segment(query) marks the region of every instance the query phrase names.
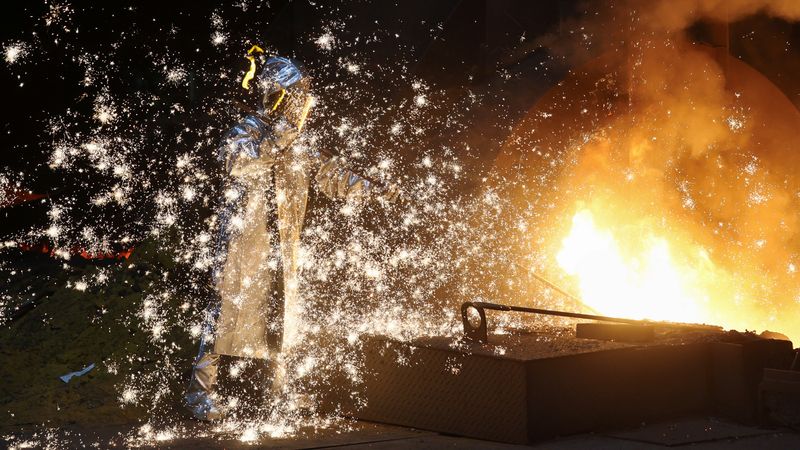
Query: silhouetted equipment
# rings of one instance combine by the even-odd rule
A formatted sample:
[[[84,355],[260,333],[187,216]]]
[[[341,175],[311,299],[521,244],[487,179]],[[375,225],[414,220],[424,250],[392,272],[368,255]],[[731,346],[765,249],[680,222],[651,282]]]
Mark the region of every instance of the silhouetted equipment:
[[[794,355],[790,341],[765,339],[752,333],[726,332],[715,326],[653,322],[476,302],[462,305],[466,337],[426,337],[407,342],[377,335],[364,342],[365,362],[363,383],[359,388],[367,405],[356,405],[349,390],[332,399],[330,405],[344,405],[344,412],[360,419],[472,437],[512,443],[529,443],[559,435],[626,427],[687,414],[713,414],[751,423],[759,417],[759,388],[765,369],[789,369]],[[529,330],[500,328],[495,333],[486,323],[486,310],[525,313],[598,321],[578,324],[577,336],[569,327],[544,326]]]

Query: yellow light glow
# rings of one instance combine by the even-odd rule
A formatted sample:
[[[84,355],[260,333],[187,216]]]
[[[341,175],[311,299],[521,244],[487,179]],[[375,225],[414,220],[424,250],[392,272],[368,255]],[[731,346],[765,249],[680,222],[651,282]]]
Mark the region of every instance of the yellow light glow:
[[[705,308],[707,301],[694,285],[698,275],[690,268],[679,267],[673,260],[668,242],[663,238],[652,236],[645,239],[643,249],[632,254],[624,254],[619,241],[612,233],[598,228],[590,211],[581,209],[573,218],[571,231],[563,241],[561,249],[557,256],[557,263],[569,274],[577,278],[582,299],[587,305],[602,314],[639,319],[647,319],[686,322],[703,322],[706,317]]]

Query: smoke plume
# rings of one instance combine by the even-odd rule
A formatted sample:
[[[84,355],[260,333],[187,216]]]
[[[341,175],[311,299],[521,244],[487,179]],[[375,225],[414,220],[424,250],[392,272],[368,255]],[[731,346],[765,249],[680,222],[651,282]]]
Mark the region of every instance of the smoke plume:
[[[515,177],[527,186],[523,191],[516,183],[511,196],[530,199],[517,205],[526,209],[539,235],[531,263],[558,278],[564,275],[552,257],[562,248],[574,214],[588,210],[599,229],[605,230],[634,268],[655,240],[665,239],[681,282],[703,312],[698,320],[739,329],[775,330],[800,340],[800,291],[797,271],[800,266],[800,180],[795,169],[798,163],[800,113],[779,89],[752,68],[727,54],[725,39],[712,45],[695,42],[689,29],[700,22],[718,27],[759,13],[789,21],[800,20],[800,3],[792,1],[683,0],[651,2],[594,2],[587,5],[587,11],[604,11],[568,25],[571,33],[541,41],[556,55],[584,63],[537,105],[508,142],[495,170],[502,177]],[[582,290],[582,281],[567,277],[561,279],[585,298],[593,294]],[[516,173],[511,163],[539,161]],[[619,294],[619,286],[610,286],[606,298]],[[605,270],[601,259],[587,271]],[[522,240],[532,240],[530,231],[524,231]]]

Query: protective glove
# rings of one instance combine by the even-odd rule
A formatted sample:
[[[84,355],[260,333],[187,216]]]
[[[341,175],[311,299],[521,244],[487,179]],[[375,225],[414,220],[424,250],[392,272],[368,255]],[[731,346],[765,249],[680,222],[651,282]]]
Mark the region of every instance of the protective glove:
[[[289,122],[286,118],[282,117],[274,122],[273,133],[273,142],[275,147],[280,150],[284,150],[290,146],[295,141],[299,134],[299,131],[297,127]]]

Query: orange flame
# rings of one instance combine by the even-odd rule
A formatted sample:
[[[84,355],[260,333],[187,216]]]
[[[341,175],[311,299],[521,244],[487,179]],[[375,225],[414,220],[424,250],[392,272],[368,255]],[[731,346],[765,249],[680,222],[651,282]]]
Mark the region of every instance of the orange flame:
[[[648,319],[684,322],[703,322],[709,319],[704,307],[707,301],[694,282],[701,274],[698,270],[685,268],[675,263],[669,243],[664,238],[649,236],[641,250],[625,255],[619,240],[608,231],[599,229],[595,224],[593,214],[588,210],[581,210],[573,218],[571,231],[563,241],[557,260],[561,268],[578,279],[582,299],[587,305],[603,314],[641,319]],[[707,255],[701,251],[697,255],[707,260]]]

